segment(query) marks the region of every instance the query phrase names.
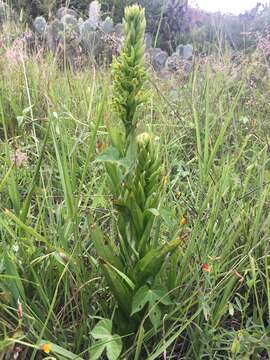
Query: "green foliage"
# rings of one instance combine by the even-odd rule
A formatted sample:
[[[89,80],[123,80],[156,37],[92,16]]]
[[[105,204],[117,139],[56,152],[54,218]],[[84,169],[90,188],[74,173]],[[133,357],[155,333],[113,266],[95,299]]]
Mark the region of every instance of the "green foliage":
[[[25,0],[18,0],[11,3],[13,7],[19,14],[22,10],[26,15],[28,20],[32,20],[37,16],[43,15],[47,17],[52,17],[59,8],[63,6],[66,6],[73,9],[77,11],[81,14],[87,14],[89,7],[89,0],[35,0],[31,1]]]
[[[43,1],[37,0],[31,1],[23,0],[19,0],[17,1],[13,1],[12,4],[13,8],[19,13],[23,12],[25,16],[26,14],[27,20],[31,20],[33,19],[37,16],[42,15],[48,16],[54,9],[57,3],[57,0],[47,0]]]
[[[112,335],[112,322],[107,319],[103,319],[97,324],[91,332],[92,337],[97,340],[90,352],[90,358],[94,360],[100,359],[100,357],[106,348],[106,350],[108,360],[118,360],[122,350],[122,342],[121,338],[117,335]]]
[[[144,307],[148,304],[148,312],[151,322],[157,332],[157,330],[161,323],[161,318],[162,314],[159,303],[167,306],[172,304],[168,295],[166,291],[160,289],[154,290],[156,289],[151,289],[145,285],[138,290],[135,294],[133,298],[132,305],[132,311],[131,315],[141,312]]]
[[[67,6],[78,11],[82,15],[87,16],[89,8],[90,0],[36,0],[32,1],[22,0],[12,1],[12,5],[15,10],[19,12],[23,10],[28,16],[33,18],[40,15],[48,16],[53,14],[57,9],[63,6]],[[133,0],[100,0],[101,8],[104,17],[111,16],[115,23],[121,22],[124,15],[124,11],[126,6],[137,4],[144,8],[145,8],[148,27],[152,29],[154,24],[157,26],[157,21],[159,20],[162,10],[163,0],[141,0],[137,1]]]
[[[109,14],[113,19],[115,23],[121,22],[124,15],[125,7],[137,4],[145,9],[145,13],[147,25],[148,30],[153,29],[157,26],[158,19],[159,20],[162,13],[162,8],[167,0],[137,0],[139,1],[133,0],[100,0],[102,10],[105,14]]]
[[[136,360],[180,357],[184,359],[265,359],[270,358],[269,323],[270,296],[269,273],[270,184],[269,141],[269,64],[259,51],[235,58],[235,52],[222,52],[217,56],[206,57],[207,63],[196,62],[189,77],[172,76],[168,82],[151,75],[147,88],[148,100],[134,116],[140,118],[131,151],[119,119],[113,118],[111,104],[106,94],[111,94],[110,73],[104,69],[92,68],[75,72],[60,70],[52,56],[38,57],[22,49],[10,48],[10,33],[5,26],[1,31],[0,83],[0,358],[16,358],[18,348],[22,349],[19,355],[31,360],[44,357],[72,359],[89,359],[101,340],[90,335],[101,319],[110,319],[109,331],[104,330],[106,348],[99,348],[105,358],[108,353],[108,343],[114,340],[119,355],[120,343],[118,334],[129,333],[122,341],[123,349],[120,359]],[[162,206],[149,208],[149,214],[154,216],[149,252],[135,264],[136,250],[131,255],[132,272],[126,271],[129,264],[123,263],[120,248],[119,222],[123,209],[116,201],[128,188],[107,187],[105,165],[117,169],[116,177],[107,177],[119,184],[118,175],[130,185],[139,183],[136,176],[139,146],[149,159],[159,159],[161,177],[168,168],[166,192],[159,177],[156,185],[161,187]],[[182,242],[170,257],[165,254],[169,249],[168,240],[179,236]],[[116,310],[122,305],[131,316],[130,322]],[[127,193],[129,198],[144,199],[129,187]],[[152,134],[136,136],[145,129],[159,135],[158,143]],[[40,348],[45,343],[50,345],[51,353],[45,355]],[[111,144],[104,153],[100,155],[100,144]],[[10,61],[10,49],[17,54],[16,62]],[[156,259],[164,264],[154,280],[159,264]],[[142,285],[136,290],[136,278]],[[100,224],[94,229],[93,218]],[[150,170],[143,161],[144,171]],[[23,317],[19,317],[19,303]],[[17,161],[23,153],[22,162]]]

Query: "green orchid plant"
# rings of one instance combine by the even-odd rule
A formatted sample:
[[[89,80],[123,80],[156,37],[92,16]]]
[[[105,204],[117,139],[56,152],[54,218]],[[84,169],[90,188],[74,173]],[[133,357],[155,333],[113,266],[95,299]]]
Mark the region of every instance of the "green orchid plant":
[[[116,116],[122,121],[124,132],[107,125],[112,145],[104,151],[97,159],[105,164],[110,190],[113,195],[113,205],[117,212],[117,238],[113,239],[104,234],[97,224],[92,225],[92,238],[98,257],[98,261],[110,289],[116,300],[121,317],[138,326],[148,311],[151,322],[157,329],[161,316],[158,308],[157,299],[161,304],[168,305],[169,299],[165,291],[155,288],[155,282],[168,254],[173,252],[180,245],[180,239],[174,239],[169,242],[161,244],[159,237],[153,230],[159,209],[164,187],[163,168],[158,145],[153,134],[146,132],[138,134],[138,107],[144,104],[146,97],[145,82],[147,78],[144,62],[144,40],[146,23],[143,9],[136,5],[126,8],[124,22],[125,38],[121,53],[114,61],[112,67],[113,89],[113,106]],[[154,313],[149,311],[153,306],[157,308]],[[149,306],[147,311],[146,304]]]

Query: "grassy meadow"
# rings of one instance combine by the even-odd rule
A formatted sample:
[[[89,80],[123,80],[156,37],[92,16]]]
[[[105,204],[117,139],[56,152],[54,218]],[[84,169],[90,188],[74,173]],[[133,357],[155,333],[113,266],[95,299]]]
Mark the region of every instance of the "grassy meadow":
[[[124,334],[117,325],[117,303],[102,272],[92,237],[94,224],[98,223],[108,238],[114,238],[117,231],[117,213],[108,184],[107,170],[97,158],[111,145],[107,126],[120,129],[122,125],[113,108],[111,69],[90,65],[74,72],[67,67],[60,68],[52,54],[27,53],[22,49],[14,52],[6,37],[0,56],[0,359],[106,359],[106,351],[108,359],[270,359],[270,353],[270,258],[270,145],[269,68],[267,62],[259,52],[235,60],[230,52],[203,58],[195,58],[190,74],[184,77],[176,73],[164,80],[149,69],[146,74],[146,102],[139,106],[137,131],[153,133],[163,163],[161,205],[154,213],[155,220],[152,232],[161,245],[175,237],[182,240],[176,250],[166,258],[155,279],[155,286],[166,289],[166,293],[156,293],[140,322]]]

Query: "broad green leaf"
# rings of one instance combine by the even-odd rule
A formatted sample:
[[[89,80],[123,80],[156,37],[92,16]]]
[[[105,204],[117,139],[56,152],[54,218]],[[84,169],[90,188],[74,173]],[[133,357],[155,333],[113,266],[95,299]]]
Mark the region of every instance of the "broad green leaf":
[[[165,260],[166,255],[171,252],[175,251],[175,249],[181,244],[181,239],[179,238],[168,243],[160,246],[155,249],[149,251],[136,265],[134,269],[133,275],[138,285],[139,286],[143,285],[147,280],[152,279],[157,275],[161,268]]]
[[[111,335],[112,327],[112,321],[108,319],[103,319],[97,324],[91,332],[91,334],[93,337],[93,338],[97,340],[102,339],[106,339]]]
[[[107,356],[109,360],[117,360],[121,354],[122,348],[122,341],[120,336],[116,335],[112,335],[112,321],[108,319],[103,319],[98,323],[92,331],[91,334],[94,338],[94,339],[99,340],[90,350],[90,356],[91,360],[94,359],[98,359],[101,354],[106,347],[107,352]]]
[[[154,328],[156,332],[161,322],[161,311],[158,305],[156,304],[154,307],[149,305],[149,317],[154,327]]]
[[[142,310],[144,306],[145,306],[147,302],[149,303],[150,307],[156,303],[157,301],[165,305],[169,305],[172,303],[165,289],[151,289],[147,286],[142,286],[136,293],[133,299],[132,306],[132,315]]]
[[[91,233],[91,238],[95,246],[98,256],[104,259],[108,262],[114,266],[119,269],[123,269],[123,266],[119,257],[117,256],[115,247],[112,246],[110,239],[105,239],[104,235],[99,226],[95,224],[96,225],[92,226]]]
[[[110,163],[113,164],[121,166],[127,169],[130,167],[130,160],[127,158],[121,158],[118,149],[114,147],[110,147],[106,149],[98,156],[97,157],[95,161],[98,162]]]
[[[167,290],[163,289],[152,289],[153,297],[155,296],[161,304],[169,306],[170,305],[172,305],[172,302],[167,292]]]
[[[122,349],[122,340],[120,336],[114,335],[111,340],[106,344],[107,352],[107,356],[109,360],[117,360],[119,357],[121,353]]]
[[[104,273],[107,282],[113,294],[116,299],[121,310],[126,316],[130,316],[132,296],[134,287],[134,285],[131,287],[128,282],[124,280],[123,276],[120,276],[120,272],[118,271],[104,260],[100,258],[99,263]],[[130,282],[132,283],[130,279],[129,283]]]
[[[132,311],[131,315],[132,315],[142,310],[149,300],[149,298],[148,294],[149,290],[148,286],[143,286],[138,290],[134,296],[132,303]]]
[[[123,280],[124,280],[127,285],[133,290],[135,289],[135,285],[130,278],[118,269],[116,268],[112,265],[108,263],[107,265],[117,273],[122,279]]]
[[[105,346],[104,341],[97,341],[90,349],[90,355],[89,359],[92,360],[96,360],[100,359],[102,354],[106,347],[106,344]]]

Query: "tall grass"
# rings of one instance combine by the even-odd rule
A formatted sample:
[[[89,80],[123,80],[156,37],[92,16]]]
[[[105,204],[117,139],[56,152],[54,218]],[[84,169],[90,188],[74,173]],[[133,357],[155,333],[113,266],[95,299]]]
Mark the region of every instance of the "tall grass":
[[[167,173],[166,204],[169,210],[158,224],[164,242],[175,232],[181,236],[182,242],[176,253],[166,262],[156,282],[166,285],[172,303],[162,315],[162,323],[157,330],[143,327],[150,314],[146,314],[137,333],[130,333],[129,348],[121,355],[121,359],[212,359],[245,358],[256,359],[269,357],[269,316],[270,302],[269,275],[269,234],[270,224],[269,205],[270,175],[269,152],[269,107],[266,101],[269,90],[267,77],[254,88],[250,81],[254,76],[254,63],[243,62],[238,69],[224,54],[223,60],[195,68],[186,81],[180,81],[177,76],[165,82],[151,74],[153,85],[149,90],[148,102],[139,115],[141,121],[158,135]],[[110,72],[89,68],[74,73],[70,70],[60,71],[52,57],[20,56],[15,64],[8,63],[1,49],[0,74],[0,285],[0,359],[20,349],[24,359],[37,359],[44,343],[51,343],[51,353],[58,359],[87,359],[95,343],[90,333],[100,318],[114,318],[115,303],[99,270],[96,253],[90,237],[92,218],[97,218],[109,236],[115,235],[115,211],[111,206],[103,168],[95,159],[99,149],[96,145],[108,142],[108,134],[104,123],[112,116],[110,94]],[[14,163],[14,154],[16,150],[27,154],[28,159],[20,166]],[[22,318],[17,311],[20,303],[23,311]]]

